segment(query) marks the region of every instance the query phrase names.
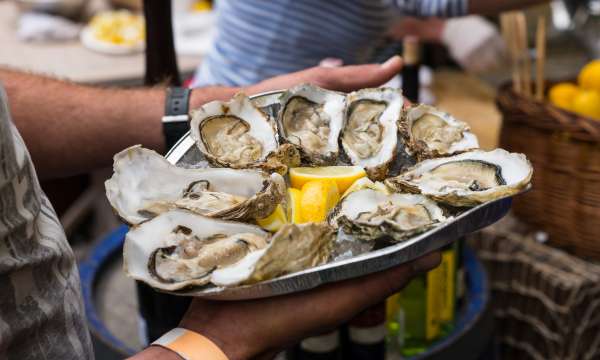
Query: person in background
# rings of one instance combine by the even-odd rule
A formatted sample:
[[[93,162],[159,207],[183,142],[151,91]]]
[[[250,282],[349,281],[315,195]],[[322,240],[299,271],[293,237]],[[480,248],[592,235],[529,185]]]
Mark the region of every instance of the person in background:
[[[495,64],[498,60],[497,54],[501,49],[501,41],[494,27],[481,18],[458,19],[447,22],[439,20],[435,24],[421,23],[411,20],[403,26],[401,20],[403,16],[432,17],[458,17],[470,14],[495,14],[501,11],[543,2],[545,0],[335,0],[331,1],[311,0],[296,1],[292,0],[216,0],[216,34],[210,49],[197,70],[191,83],[192,87],[217,84],[236,86],[251,84],[276,75],[296,71],[319,64],[324,59],[336,59],[326,64],[356,64],[379,61],[376,52],[386,36],[400,37],[415,30],[422,35],[427,35],[428,40],[448,45],[451,53],[460,64],[476,71]],[[482,52],[487,53],[483,58],[476,55]]]
[[[110,165],[113,154],[136,143],[163,153],[166,149],[161,120],[165,106],[165,88],[122,89],[85,86],[0,68],[0,359],[16,360],[27,359],[61,360],[94,358],[84,313],[78,274],[72,251],[51,204],[40,188],[38,179],[67,176]],[[194,352],[211,351],[214,356],[205,359],[247,359],[274,352],[305,337],[334,328],[363,309],[379,302],[399,289],[413,276],[437,266],[439,254],[433,253],[414,262],[362,278],[332,284],[302,293],[262,300],[231,302],[214,302],[195,299],[180,324],[194,339],[186,345],[194,347]],[[399,72],[403,63],[397,56],[386,63],[328,69],[319,67],[265,81],[242,89],[234,87],[209,87],[192,90],[190,109],[212,100],[227,99],[241,90],[249,94],[310,82],[325,88],[346,91],[380,85]],[[137,359],[181,359],[176,352],[160,346],[150,346],[133,357]]]

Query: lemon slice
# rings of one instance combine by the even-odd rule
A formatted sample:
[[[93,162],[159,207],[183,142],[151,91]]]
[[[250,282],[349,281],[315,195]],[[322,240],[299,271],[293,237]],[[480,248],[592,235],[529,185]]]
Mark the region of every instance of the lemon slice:
[[[382,192],[388,194],[390,193],[389,189],[381,182],[372,182],[368,177],[364,177],[357,180],[345,191],[341,197],[342,199],[348,195],[353,192],[364,189],[370,189]]]
[[[358,179],[366,176],[366,173],[362,167],[358,166],[330,166],[326,167],[299,167],[290,169],[289,175],[292,187],[300,190],[306,182],[316,180],[332,180],[336,182],[340,194],[348,189],[352,183]]]
[[[286,214],[281,204],[275,208],[275,209],[268,217],[261,219],[257,219],[257,224],[267,231],[271,232],[275,232],[279,230],[282,226],[288,222]]]
[[[288,196],[289,194],[288,203],[288,207],[287,218],[290,223],[302,223],[301,208],[301,191],[297,189],[292,188],[288,188]]]
[[[329,179],[327,180],[316,180],[307,182],[302,186],[300,203],[301,213],[301,218],[302,222],[320,222],[325,220],[328,213],[337,203],[339,200],[339,192],[335,181]]]

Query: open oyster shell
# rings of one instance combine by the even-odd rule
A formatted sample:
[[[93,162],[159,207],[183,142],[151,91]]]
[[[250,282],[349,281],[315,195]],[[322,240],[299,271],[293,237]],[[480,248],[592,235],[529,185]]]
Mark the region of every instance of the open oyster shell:
[[[332,225],[341,227],[345,233],[366,241],[371,241],[383,237],[389,237],[396,241],[402,241],[428,230],[446,220],[442,210],[435,202],[422,195],[395,193],[388,193],[371,189],[364,189],[349,193],[332,212],[329,217],[329,221]]]
[[[114,156],[114,175],[105,184],[107,198],[120,217],[130,224],[138,224],[172,208],[184,208],[202,215],[224,219],[251,220],[268,216],[285,197],[286,187],[283,177],[276,173],[270,175],[257,170],[245,170],[220,168],[188,169],[175,166],[154,151],[143,148],[138,145],[124,150]]]
[[[278,146],[274,124],[267,115],[254,105],[245,94],[236,94],[229,102],[215,101],[208,103],[197,109],[192,111],[191,134],[199,149],[212,165],[234,168],[246,168],[265,161],[269,154],[275,152]]]
[[[319,265],[327,261],[331,252],[334,237],[332,228],[326,223],[287,224],[272,236],[257,226],[241,223],[225,221],[201,216],[185,210],[175,209],[164,213],[130,230],[126,237],[124,248],[124,269],[130,277],[142,281],[155,288],[168,291],[180,290],[192,286],[201,286],[210,283],[221,286],[230,286],[258,282]]]
[[[328,259],[332,249],[334,238],[334,230],[326,223],[307,223],[305,224],[286,224],[271,237],[269,245],[265,249],[249,254],[246,258],[234,265],[216,270],[211,277],[211,282],[216,285],[229,286],[254,283],[310,268],[325,263]]]
[[[413,155],[420,161],[424,159],[436,157],[453,155],[459,153],[478,148],[479,146],[477,137],[471,132],[469,126],[465,123],[456,119],[450,115],[439,110],[431,106],[421,104],[410,108],[405,112],[399,126],[407,148],[406,150],[409,154]]]
[[[326,90],[310,84],[303,84],[294,87],[285,92],[280,98],[281,108],[277,120],[277,125],[281,141],[293,144],[299,148],[304,163],[312,166],[335,165],[338,155],[338,138],[343,125],[346,102],[345,96],[336,92]]]
[[[533,171],[530,163],[524,154],[510,153],[502,149],[497,149],[488,152],[479,150],[464,153],[450,157],[426,160],[419,163],[408,171],[396,177],[386,180],[386,185],[398,190],[404,190],[425,195],[444,203],[455,206],[472,206],[499,198],[516,194],[530,183]]]
[[[371,89],[363,89],[352,93],[347,96],[347,104],[346,119],[341,138],[342,147],[352,164],[362,166],[372,180],[382,180],[387,176],[390,165],[396,157],[396,149],[398,142],[398,130],[397,125],[403,108],[403,97],[398,90],[390,88],[373,88]]]
[[[247,224],[220,220],[201,216],[185,210],[175,209],[166,212],[130,230],[126,236],[123,253],[125,272],[132,278],[142,281],[155,288],[170,291],[178,290],[186,287],[204,285],[208,283],[213,272],[223,267],[230,266],[267,246],[270,234],[256,226]]]

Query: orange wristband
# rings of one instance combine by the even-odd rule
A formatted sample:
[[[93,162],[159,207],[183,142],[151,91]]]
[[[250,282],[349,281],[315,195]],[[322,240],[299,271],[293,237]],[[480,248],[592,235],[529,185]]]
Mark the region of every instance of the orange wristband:
[[[161,346],[173,351],[186,360],[228,360],[227,356],[224,353],[216,344],[206,337],[195,332],[182,328],[177,328],[170,330],[151,344]]]

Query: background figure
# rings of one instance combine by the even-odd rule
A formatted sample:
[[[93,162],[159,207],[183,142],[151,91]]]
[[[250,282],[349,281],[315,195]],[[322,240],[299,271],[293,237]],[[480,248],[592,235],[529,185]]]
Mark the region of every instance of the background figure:
[[[390,39],[399,40],[406,35],[416,35],[424,41],[445,44],[458,63],[477,72],[495,65],[502,56],[497,56],[502,47],[502,41],[494,26],[479,16],[446,21],[435,17],[453,17],[467,15],[467,0],[439,0],[405,1],[377,0],[328,1],[310,0],[300,2],[289,0],[268,1],[250,0],[244,1],[220,0],[216,3],[217,19],[217,29],[213,44],[196,73],[192,83],[194,87],[217,84],[228,85],[246,85],[277,75],[317,65],[325,58],[336,58],[340,64],[357,64],[369,62],[379,62],[398,51],[397,46],[390,46]],[[472,61],[473,53],[488,53],[476,62]],[[405,17],[409,15],[428,18],[424,20]]]

